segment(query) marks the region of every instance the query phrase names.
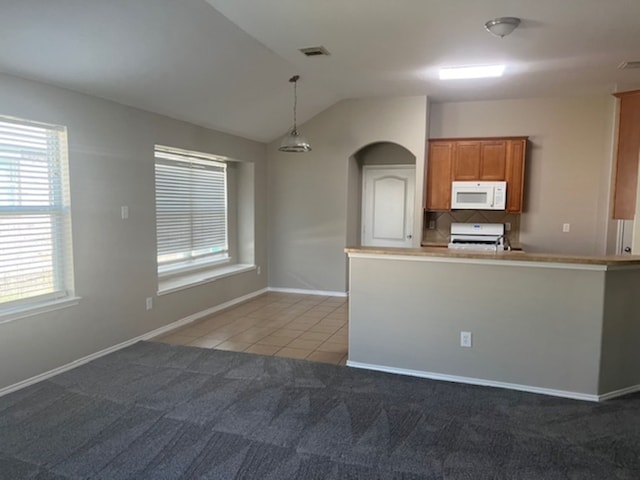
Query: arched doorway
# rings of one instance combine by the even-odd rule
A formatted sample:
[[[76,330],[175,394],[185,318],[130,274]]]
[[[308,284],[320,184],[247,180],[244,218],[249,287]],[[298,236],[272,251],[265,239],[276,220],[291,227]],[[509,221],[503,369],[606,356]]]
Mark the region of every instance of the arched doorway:
[[[409,150],[398,144],[391,142],[376,142],[360,149],[349,159],[348,182],[347,245],[411,246],[414,233],[413,213],[416,179],[415,180],[416,158]],[[401,237],[405,242],[400,243]]]

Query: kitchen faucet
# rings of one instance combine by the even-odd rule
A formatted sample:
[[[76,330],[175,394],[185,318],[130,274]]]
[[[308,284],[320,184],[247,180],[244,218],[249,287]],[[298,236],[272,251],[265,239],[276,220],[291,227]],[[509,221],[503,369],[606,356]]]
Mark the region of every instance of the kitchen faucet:
[[[503,235],[498,236],[495,241],[495,247],[496,253],[498,250],[499,245],[500,247],[500,240],[503,240],[503,246],[506,242],[507,247],[506,249],[507,251],[511,251],[512,247],[509,239],[506,235],[502,234]]]

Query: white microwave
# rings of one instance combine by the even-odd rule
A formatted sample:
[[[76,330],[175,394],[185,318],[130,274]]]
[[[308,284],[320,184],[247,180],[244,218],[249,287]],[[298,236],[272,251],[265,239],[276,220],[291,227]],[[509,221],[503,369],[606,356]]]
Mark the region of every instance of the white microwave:
[[[454,181],[452,184],[452,198],[451,209],[458,209],[495,210],[505,210],[506,206],[506,181],[497,181],[493,182],[487,181]]]

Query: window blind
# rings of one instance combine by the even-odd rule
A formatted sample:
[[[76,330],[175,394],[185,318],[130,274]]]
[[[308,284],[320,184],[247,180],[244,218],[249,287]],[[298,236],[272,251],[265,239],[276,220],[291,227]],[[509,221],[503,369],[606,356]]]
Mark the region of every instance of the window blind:
[[[164,147],[156,146],[155,153],[157,254],[159,273],[182,267],[198,266],[209,261],[228,258],[227,195],[227,168],[225,163],[217,160],[216,156]]]
[[[71,264],[70,219],[68,183],[66,128],[0,117],[0,307],[11,307],[18,304],[66,296],[71,288]]]

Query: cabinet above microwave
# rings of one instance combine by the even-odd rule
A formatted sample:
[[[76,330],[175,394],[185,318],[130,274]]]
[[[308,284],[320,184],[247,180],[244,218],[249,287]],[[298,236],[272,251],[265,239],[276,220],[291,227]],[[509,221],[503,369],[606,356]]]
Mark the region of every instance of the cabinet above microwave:
[[[521,213],[523,209],[524,173],[527,137],[492,137],[488,138],[430,139],[428,145],[428,152],[425,184],[426,188],[426,202],[425,209],[431,211],[448,211],[456,207],[452,207],[452,181],[499,181],[506,182],[506,197],[504,210],[510,213]]]

